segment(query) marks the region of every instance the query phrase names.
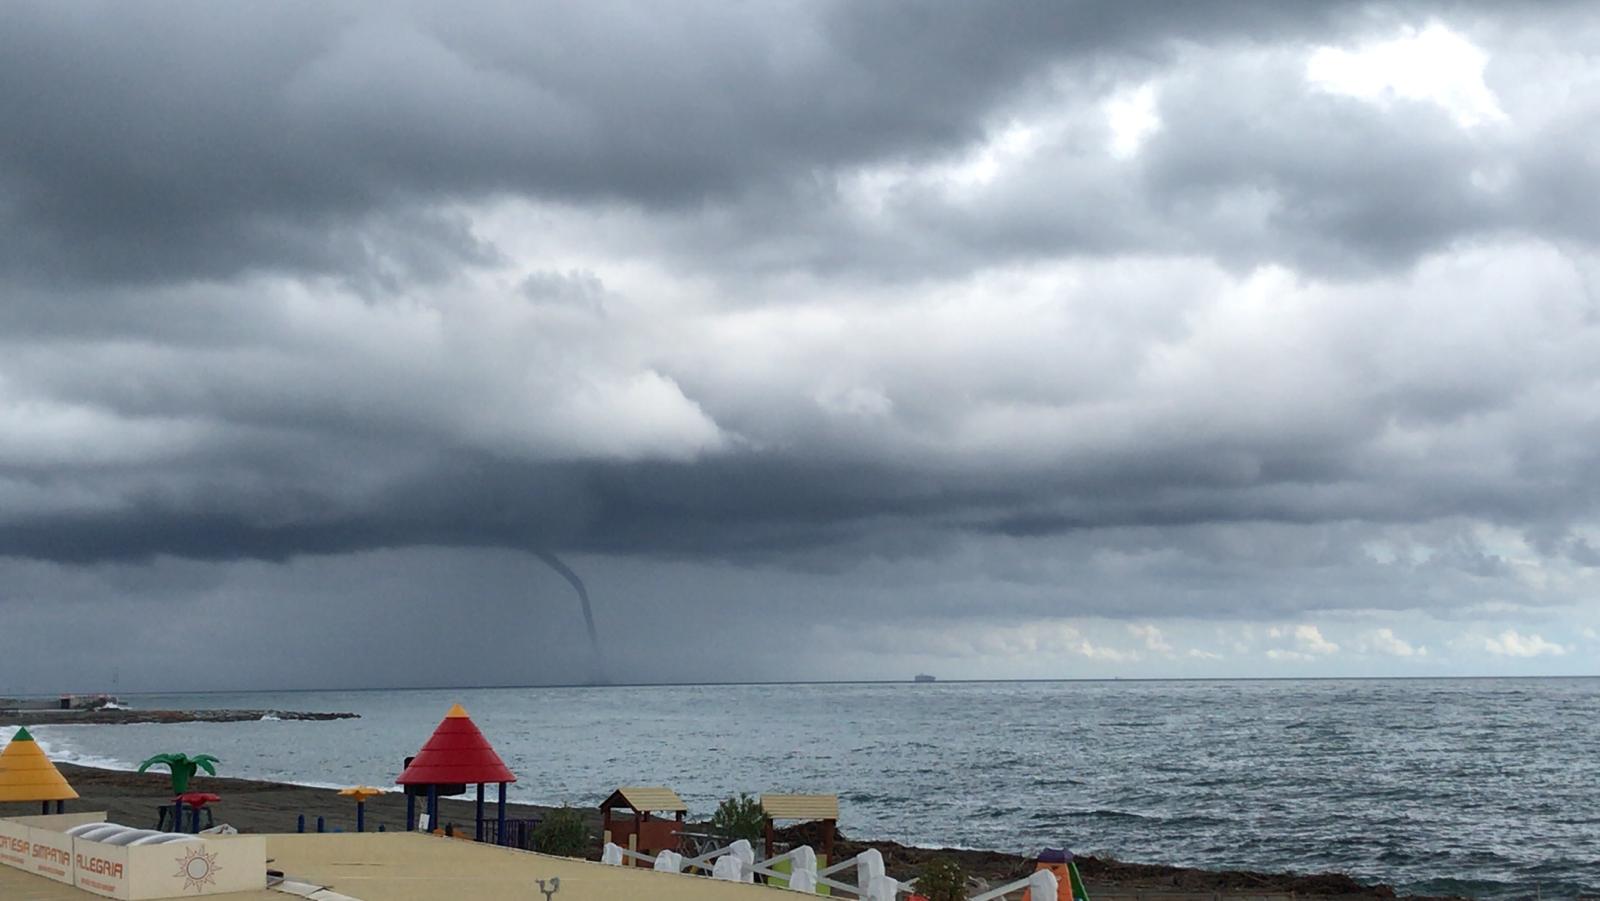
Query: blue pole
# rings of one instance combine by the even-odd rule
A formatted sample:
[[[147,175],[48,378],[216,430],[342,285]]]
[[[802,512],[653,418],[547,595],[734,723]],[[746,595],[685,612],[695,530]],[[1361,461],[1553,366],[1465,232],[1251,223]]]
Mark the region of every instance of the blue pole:
[[[438,786],[430,783],[429,787],[427,808],[428,822],[428,831],[432,832],[434,830],[440,828],[438,822]]]
[[[173,831],[180,833],[184,831],[183,826],[183,815],[184,803],[180,797],[174,800],[174,808]]]
[[[507,845],[506,830],[506,782],[498,782],[497,845]]]
[[[201,807],[197,805],[192,808],[191,817],[192,827],[190,831],[197,835],[200,831]]]
[[[476,828],[475,841],[480,842],[484,841],[484,808],[485,790],[484,783],[477,783],[476,804]]]
[[[364,809],[365,805],[364,801],[358,800],[357,805],[357,832],[364,832]]]
[[[406,831],[414,831],[416,827],[415,795],[410,792],[409,786],[406,787]]]

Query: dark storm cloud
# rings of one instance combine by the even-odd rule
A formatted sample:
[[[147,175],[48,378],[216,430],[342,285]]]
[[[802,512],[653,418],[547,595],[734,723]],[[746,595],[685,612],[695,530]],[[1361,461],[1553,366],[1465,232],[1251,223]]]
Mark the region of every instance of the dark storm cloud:
[[[1600,433],[1589,390],[1600,376],[1600,311],[1593,284],[1595,107],[1580,94],[1536,102],[1542,7],[1115,3],[935,7],[921,4],[427,6],[9,5],[0,19],[0,429],[0,565],[28,559],[26,597],[161,595],[127,574],[143,567],[181,581],[200,568],[224,587],[182,585],[185,596],[219,599],[233,572],[387,573],[401,549],[450,548],[460,572],[491,567],[494,599],[521,598],[535,553],[577,554],[585,581],[618,566],[620,587],[708,617],[766,594],[844,617],[862,605],[952,615],[1290,615],[1302,609],[1439,609],[1493,603],[1519,585],[1504,529],[1547,560],[1591,567]],[[1484,77],[1511,111],[1511,123],[1465,126],[1435,102],[1343,96],[1309,84],[1303,66],[1312,46],[1390,37],[1437,15],[1499,49]],[[1131,154],[1110,153],[1106,98],[1149,82],[1158,125]],[[966,182],[962,173],[1020,122],[1034,143]],[[719,587],[698,598],[688,577],[661,588],[652,574],[688,572]],[[114,585],[82,588],[83,572],[110,572]],[[600,630],[619,613],[596,591]]]
[[[0,142],[0,216],[8,268],[45,277],[177,281],[265,270],[328,272],[416,281],[493,253],[432,205],[504,195],[668,209],[739,203],[774,191],[788,204],[808,204],[805,184],[865,165],[938,159],[980,140],[995,119],[1038,97],[1054,72],[1091,85],[1151,72],[1185,46],[1334,38],[1391,24],[1402,16],[1339,3],[1299,9],[1265,1],[1184,6],[1085,2],[932,9],[915,4],[679,5],[668,15],[646,4],[477,5],[448,12],[412,5],[294,4],[266,7],[12,4],[0,33]],[[1048,246],[1096,248],[1059,228]],[[1300,167],[1308,178],[1328,175],[1309,159]]]

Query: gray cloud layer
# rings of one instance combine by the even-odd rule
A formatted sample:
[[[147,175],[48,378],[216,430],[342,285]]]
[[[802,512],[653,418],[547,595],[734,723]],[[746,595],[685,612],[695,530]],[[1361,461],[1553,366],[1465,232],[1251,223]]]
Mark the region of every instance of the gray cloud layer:
[[[480,5],[444,12],[428,5],[9,5],[0,19],[0,424],[0,557],[80,568],[178,558],[222,564],[415,547],[537,549],[604,561],[740,567],[816,577],[816,591],[869,593],[882,608],[914,608],[949,583],[920,582],[897,598],[869,586],[874,565],[906,574],[962,560],[1012,613],[1245,615],[1339,607],[1429,610],[1572,599],[1595,554],[1596,308],[1597,72],[1581,53],[1596,31],[1578,6],[1229,4],[1041,3],[992,8],[893,4]],[[1306,77],[1316,47],[1352,48],[1434,25],[1483,48],[1482,85],[1505,116],[1470,124],[1438,97],[1341,94]],[[1155,126],[1121,153],[1106,103],[1144,87]],[[1530,581],[1506,541],[1568,575]]]

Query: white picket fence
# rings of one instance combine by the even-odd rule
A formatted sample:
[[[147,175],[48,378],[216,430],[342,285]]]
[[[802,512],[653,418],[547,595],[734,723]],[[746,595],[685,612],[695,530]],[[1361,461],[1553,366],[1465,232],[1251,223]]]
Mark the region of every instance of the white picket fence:
[[[787,881],[789,890],[814,895],[818,886],[826,886],[837,892],[846,892],[863,901],[895,901],[900,895],[914,892],[915,879],[902,882],[886,875],[881,852],[870,849],[818,871],[816,855],[809,846],[801,846],[779,855],[759,861],[755,861],[753,848],[747,840],[739,841],[689,859],[674,851],[663,851],[653,856],[630,850],[608,842],[602,853],[602,863],[620,866],[631,860],[650,864],[654,870],[695,875],[696,871],[709,872],[711,878],[750,883],[759,875]],[[1053,901],[1057,897],[1058,883],[1054,873],[1039,870],[1026,878],[972,896],[968,901],[998,901],[1009,894],[1027,889],[1035,901]],[[854,884],[834,878],[853,870]],[[785,861],[790,866],[786,872],[778,869]]]

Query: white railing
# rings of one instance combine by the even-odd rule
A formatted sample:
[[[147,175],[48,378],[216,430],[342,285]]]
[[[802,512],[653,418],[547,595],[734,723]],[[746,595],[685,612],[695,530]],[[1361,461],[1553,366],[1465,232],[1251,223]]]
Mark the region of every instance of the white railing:
[[[1030,891],[1031,901],[1051,901],[1058,897],[1059,884],[1055,874],[1047,870],[1040,870],[1032,873],[1029,877],[1006,884],[971,897],[968,901],[996,901],[1010,893],[1026,889]]]
[[[886,875],[881,853],[873,848],[818,871],[814,851],[808,846],[801,846],[767,859],[755,862],[750,842],[742,840],[688,859],[676,852],[663,851],[653,856],[608,843],[604,846],[601,863],[619,866],[630,860],[646,863],[656,870],[694,875],[694,870],[708,871],[711,877],[731,881],[752,882],[756,875],[786,881],[790,890],[813,894],[819,885],[848,893],[863,901],[896,901],[898,895],[911,892],[916,880],[900,881]],[[1023,880],[979,896],[972,901],[992,901],[1017,888],[1035,887],[1035,898],[1045,901],[1055,897],[1054,875],[1043,873],[1050,878],[1048,893],[1042,894],[1033,881]],[[854,868],[856,881],[853,885],[831,877]],[[787,861],[790,869],[779,871],[778,866]]]

